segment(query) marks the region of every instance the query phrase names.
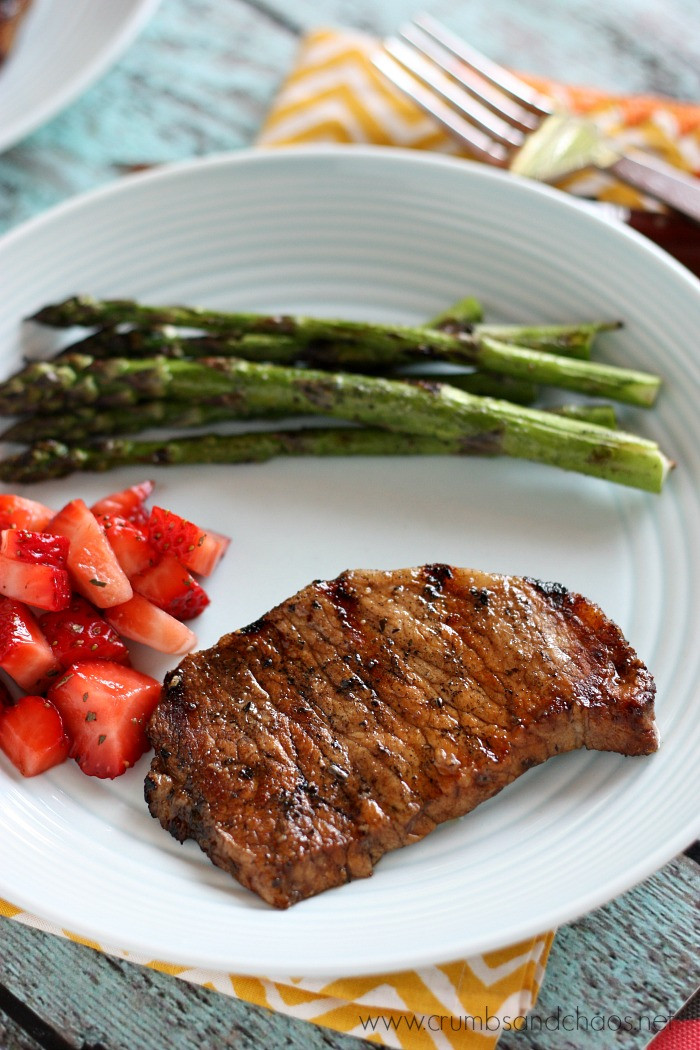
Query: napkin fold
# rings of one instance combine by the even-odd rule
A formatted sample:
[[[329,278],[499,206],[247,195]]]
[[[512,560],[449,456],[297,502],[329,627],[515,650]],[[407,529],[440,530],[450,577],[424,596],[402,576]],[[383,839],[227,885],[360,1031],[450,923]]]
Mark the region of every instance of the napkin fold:
[[[469,157],[439,124],[385,79],[372,65],[371,54],[378,47],[376,38],[354,30],[322,28],[309,33],[301,42],[296,64],[284,82],[258,137],[258,146],[296,145],[306,143],[361,143],[428,150]],[[517,71],[519,76],[569,111],[589,117],[617,144],[644,148],[677,168],[700,176],[700,105],[655,97],[614,95],[597,90],[572,86]],[[634,209],[657,211],[662,207],[656,201],[623,184],[605,173],[590,170],[563,178],[556,186],[578,196],[611,202]]]
[[[548,933],[503,949],[452,962],[408,971],[364,977],[322,978],[289,977],[272,979],[252,977],[177,965],[90,941],[22,910],[0,898],[0,915],[139,965],[147,967],[245,1001],[381,1045],[409,1050],[486,1049],[495,1045],[501,1033],[521,1027],[537,996],[554,934]]]

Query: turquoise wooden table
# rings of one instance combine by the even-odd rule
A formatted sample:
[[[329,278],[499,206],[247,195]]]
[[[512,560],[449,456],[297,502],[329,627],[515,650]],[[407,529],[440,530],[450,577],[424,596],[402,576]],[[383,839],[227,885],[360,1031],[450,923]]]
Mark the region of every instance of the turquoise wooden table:
[[[345,25],[385,34],[416,9],[408,0],[259,0],[164,0],[147,27],[114,66],[57,117],[0,155],[0,233],[77,193],[114,180],[139,167],[251,145],[305,29],[322,25]],[[0,1050],[156,1050],[167,1045],[174,1050],[353,1049],[360,1041],[281,1016],[5,920],[0,920]],[[644,1047],[662,1020],[675,1012],[700,982],[699,946],[700,850],[693,846],[640,886],[558,932],[535,1014],[540,1020],[523,1033],[503,1035],[499,1047],[519,1048]],[[700,101],[700,41],[696,0],[491,0],[483,4],[437,0],[424,6],[500,61],[544,75],[621,92],[657,93]],[[602,1018],[586,1030],[566,1031],[556,1018],[578,1010],[581,1016]],[[606,1022],[613,1014],[635,1022],[615,1033]],[[59,7],[69,0],[42,0]]]

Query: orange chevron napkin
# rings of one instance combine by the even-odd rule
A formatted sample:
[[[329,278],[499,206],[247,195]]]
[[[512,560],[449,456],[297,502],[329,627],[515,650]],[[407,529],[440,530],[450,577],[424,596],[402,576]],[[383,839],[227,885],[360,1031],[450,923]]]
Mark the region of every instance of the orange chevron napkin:
[[[412,1050],[490,1050],[503,1032],[520,1029],[536,999],[554,934],[548,933],[513,946],[461,960],[411,971],[366,977],[328,978],[289,977],[281,979],[258,978],[184,967],[117,949],[88,940],[30,914],[0,898],[0,915],[139,965],[145,966],[239,999],[381,1045]]]
[[[353,30],[319,29],[304,37],[294,68],[285,81],[258,137],[258,145],[273,146],[323,142],[392,145],[467,156],[441,126],[383,78],[371,63],[371,55],[378,45],[375,38]],[[586,115],[600,126],[611,139],[623,145],[645,148],[674,166],[700,177],[700,105],[650,97],[612,95],[596,90],[574,87],[518,72],[519,76],[572,112]],[[557,186],[579,196],[617,203],[633,209],[659,211],[660,204],[601,172],[586,171],[563,179]]]

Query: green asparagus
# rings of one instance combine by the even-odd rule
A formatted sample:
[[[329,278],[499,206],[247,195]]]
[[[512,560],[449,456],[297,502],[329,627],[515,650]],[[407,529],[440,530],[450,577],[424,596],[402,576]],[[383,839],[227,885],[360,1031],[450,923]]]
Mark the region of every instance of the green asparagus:
[[[95,403],[118,405],[165,397],[183,400],[206,399],[236,392],[229,379],[241,369],[239,359],[219,357],[197,360],[158,357],[138,359],[114,358],[95,360],[89,355],[72,354],[50,362],[34,362],[0,385],[0,413],[13,415],[30,412],[39,407],[44,411],[61,411],[73,405]],[[489,371],[510,375],[516,379],[553,384],[571,390],[647,407],[653,404],[661,383],[657,376],[510,346],[491,339],[484,339],[477,356],[479,364]],[[303,383],[312,375],[312,369],[297,370],[297,379]],[[265,369],[268,365],[251,363],[251,368]],[[260,371],[261,382],[266,382],[265,373]]]
[[[354,374],[293,369],[221,358],[198,362],[163,359],[96,361],[76,355],[76,360],[29,366],[30,380],[19,384],[16,377],[3,385],[0,411],[69,410],[71,405],[98,401],[116,407],[162,398],[187,401],[227,397],[232,408],[252,414],[323,415],[372,426],[447,440],[489,441],[498,453],[534,460],[653,491],[659,492],[671,464],[652,441],[504,401],[472,395],[445,384],[420,384]]]
[[[259,462],[281,455],[293,456],[463,455],[496,453],[489,436],[444,440],[431,436],[399,433],[373,428],[338,427],[332,428],[311,427],[270,432],[258,431],[232,435],[210,434],[155,440],[105,439],[85,445],[70,445],[54,440],[39,442],[20,454],[0,461],[0,480],[13,483],[31,483],[59,478],[77,471],[104,471],[127,465],[168,465]]]
[[[173,427],[196,427],[229,420],[241,420],[251,418],[280,418],[287,413],[270,409],[264,415],[257,410],[247,411],[230,404],[229,399],[185,402],[164,400],[141,401],[131,412],[121,407],[113,408],[90,405],[77,406],[69,412],[39,413],[21,418],[0,434],[0,440],[15,443],[31,443],[51,438],[70,443],[79,442],[94,436],[134,434],[150,428]],[[483,396],[499,396],[520,404],[528,404],[535,400],[535,390],[532,384],[476,372],[460,376],[450,376],[450,385]],[[591,422],[604,422],[596,409],[589,417]],[[421,376],[421,382],[433,382],[439,380],[437,375]],[[583,411],[578,418],[588,418]],[[399,377],[404,381],[409,381],[408,377]]]
[[[0,439],[6,442],[29,444],[52,438],[73,444],[98,436],[134,434],[151,428],[176,427],[190,428],[226,421],[252,418],[243,410],[238,410],[226,402],[187,402],[156,400],[140,402],[134,411],[126,411],[122,408],[102,408],[90,405],[76,407],[70,413],[38,414],[20,419],[0,434]],[[561,405],[550,411],[614,429],[617,425],[614,408],[610,405],[594,404]],[[461,377],[450,377],[450,384],[471,393],[493,395],[496,389],[486,374],[475,373]],[[507,400],[523,403],[534,398],[523,383],[523,391],[515,390],[516,380],[511,387],[508,383],[504,383]],[[270,411],[263,417],[267,419],[280,418],[283,413]],[[257,412],[253,412],[253,418],[264,418]]]
[[[432,316],[427,323],[429,327],[450,331],[461,331],[469,328],[472,324],[483,321],[483,308],[481,302],[473,296],[466,296],[456,301],[449,307]]]
[[[300,456],[393,455],[469,455],[492,456],[513,453],[512,446],[507,451],[507,434],[487,430],[448,437],[426,434],[394,432],[373,428],[310,428],[273,432],[259,431],[233,435],[211,434],[146,441],[123,438],[111,438],[82,445],[69,445],[53,440],[39,442],[23,452],[0,462],[0,479],[12,483],[29,483],[62,477],[76,471],[104,471],[117,467],[136,464],[173,465],[204,463],[236,463],[266,460],[278,455]],[[591,431],[599,431],[596,449],[610,454],[610,470],[604,474],[608,479],[657,491],[670,465],[650,443],[637,442],[629,435],[621,435],[623,442],[616,447],[605,428],[591,427]]]
[[[72,353],[86,353],[99,358],[117,356],[140,357],[160,355],[176,358],[216,356],[234,356],[249,360],[285,364],[306,362],[324,367],[349,366],[355,365],[366,370],[376,367],[375,363],[353,343],[345,347],[340,341],[320,340],[301,343],[295,336],[268,334],[185,336],[169,325],[149,329],[133,328],[127,331],[116,331],[111,328],[101,329],[65,349],[61,356]],[[494,339],[506,344],[585,360],[590,358],[591,347],[595,334],[620,326],[602,322],[583,324],[535,326],[476,324],[463,328],[442,325],[435,329],[456,337],[470,336],[479,347],[485,338]],[[378,363],[391,368],[385,352]],[[451,357],[445,351],[445,360],[457,360],[453,353]],[[422,358],[425,354],[416,352],[416,357]]]
[[[564,404],[550,410],[557,414],[612,429],[617,428],[617,419],[614,406],[606,404]]]
[[[469,331],[451,332],[425,326],[394,325],[302,316],[241,313],[224,313],[180,306],[153,307],[126,300],[99,301],[77,297],[41,310],[31,319],[55,326],[105,326],[127,324],[148,328],[166,325],[199,328],[236,341],[247,335],[279,336],[285,338],[275,363],[285,364],[303,360],[315,366],[383,371],[420,361],[443,360],[459,364],[468,364],[546,384],[561,385],[560,378],[566,378],[566,388],[589,392],[585,377],[578,381],[576,369],[559,372],[559,363],[566,341],[562,340],[555,356],[546,351],[511,345],[486,334]],[[618,376],[618,389],[635,388],[633,403],[651,404],[659,384],[658,377],[633,372]],[[605,372],[626,371],[582,362],[581,367]],[[203,353],[210,354],[214,344],[205,337]],[[222,356],[220,342],[215,355]],[[621,396],[607,393],[601,389],[602,396]],[[296,343],[292,348],[287,341],[289,337]],[[262,356],[269,360],[269,347]]]
[[[57,360],[76,353],[87,354],[96,358],[164,356],[174,358],[190,358],[206,356],[234,356],[249,360],[293,364],[300,360],[300,346],[298,340],[291,336],[272,334],[248,334],[240,336],[212,336],[196,337],[183,335],[171,326],[149,328],[133,328],[127,331],[118,331],[112,328],[101,329],[62,350]]]

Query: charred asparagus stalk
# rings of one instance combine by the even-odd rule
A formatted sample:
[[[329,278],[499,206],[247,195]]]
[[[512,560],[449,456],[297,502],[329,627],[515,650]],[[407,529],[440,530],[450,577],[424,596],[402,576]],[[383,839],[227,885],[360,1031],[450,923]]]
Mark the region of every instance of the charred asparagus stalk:
[[[222,422],[254,419],[279,420],[285,413],[270,410],[264,414],[254,410],[250,411],[228,404],[225,400],[213,403],[154,400],[139,403],[133,407],[103,408],[92,405],[79,406],[67,413],[29,416],[19,420],[4,431],[0,437],[5,442],[29,444],[53,438],[68,443],[82,442],[93,437],[135,434],[150,429],[171,427],[192,428]]]
[[[268,432],[260,431],[234,435],[208,434],[149,441],[120,438],[110,438],[84,445],[67,445],[54,439],[37,443],[24,452],[0,462],[0,479],[14,483],[29,483],[59,478],[77,471],[104,471],[127,465],[169,465],[260,462],[279,456],[314,456],[443,455],[495,454],[488,438],[442,440],[432,436],[399,433],[373,428],[337,427],[294,429]]]
[[[150,428],[167,427],[197,427],[230,420],[262,418],[257,408],[250,411],[225,399],[219,402],[155,400],[140,402],[130,412],[121,407],[113,408],[90,404],[74,407],[70,412],[38,413],[20,419],[0,434],[0,440],[16,443],[32,443],[51,438],[70,443],[79,442],[95,436],[134,434]],[[421,383],[449,380],[449,385],[482,396],[496,396],[521,404],[530,404],[535,398],[535,387],[530,383],[478,372],[455,376],[421,375]],[[599,406],[591,406],[590,416],[582,405],[577,418],[604,425],[614,425],[614,410],[610,406],[606,414],[601,414]],[[263,418],[280,418],[286,413],[268,409]],[[416,377],[395,377],[405,382],[416,381]]]
[[[95,360],[89,355],[74,354],[49,362],[34,362],[0,385],[0,413],[9,415],[29,413],[40,407],[42,411],[61,411],[72,405],[96,403],[116,405],[167,397],[176,400],[206,399],[238,394],[234,379],[244,377],[243,362],[236,359],[218,357],[193,361],[159,357],[139,359],[114,358]],[[654,402],[661,382],[657,376],[510,346],[491,339],[484,339],[476,355],[477,363],[489,371],[510,375],[517,379],[556,385],[562,388],[647,407]],[[287,370],[289,382],[280,396],[284,409],[284,396],[290,384],[314,383],[312,370]],[[256,375],[261,387],[269,385],[266,369],[276,366],[251,363],[246,379],[251,381]]]
[[[23,381],[11,380],[1,389],[0,406],[3,411],[67,410],[71,404],[100,402],[117,407],[165,397],[187,401],[227,397],[231,405],[250,414],[321,415],[447,441],[478,442],[494,452],[537,461],[652,491],[659,491],[671,465],[655,443],[645,439],[503,401],[471,395],[446,384],[417,384],[355,374],[292,369],[221,358],[198,362],[163,359],[94,361],[77,355],[75,361],[30,366]]]
[[[344,427],[340,428],[312,428],[267,432],[261,431],[232,435],[212,434],[147,441],[124,438],[111,438],[82,445],[69,445],[53,440],[38,443],[16,456],[0,461],[0,479],[12,483],[28,483],[60,478],[76,471],[103,471],[127,465],[174,465],[208,463],[235,463],[263,461],[279,455],[297,456],[400,455],[470,455],[495,456],[504,452],[504,443],[499,436],[487,431],[469,436],[445,438],[429,435],[387,431],[373,428]],[[650,448],[633,447],[635,442],[629,442],[629,447],[615,457],[619,459],[617,474],[608,479],[656,491],[663,481],[658,471],[666,472],[671,465]],[[639,458],[648,460],[645,467],[631,463]]]
[[[153,307],[127,300],[100,301],[78,297],[41,309],[31,320],[59,327],[78,325],[106,327],[127,324],[148,328],[169,325],[202,329],[236,341],[250,335],[290,337],[297,341],[299,349],[291,351],[286,341],[278,363],[302,360],[316,366],[384,371],[420,361],[439,360],[471,365],[533,381],[589,392],[590,378],[585,370],[579,378],[575,359],[568,370],[558,368],[563,342],[554,356],[542,350],[510,345],[487,334],[463,331],[454,332],[423,326],[395,325],[288,315],[270,316],[247,313],[225,313],[181,306]],[[659,383],[657,378],[629,372],[627,379],[617,376],[618,394],[595,389],[602,396],[620,397],[620,390],[635,388],[635,399],[632,403],[652,404]],[[599,373],[598,382],[604,382],[604,372],[626,372],[581,361],[581,368],[587,367]],[[212,344],[207,340],[205,353],[211,352]]]
[[[5,430],[0,437],[7,442],[29,444],[53,438],[68,443],[77,443],[96,436],[133,434],[152,428],[176,427],[191,428],[225,421],[258,418],[272,419],[281,417],[281,413],[270,411],[263,416],[255,410],[252,415],[243,408],[238,409],[225,401],[216,403],[170,401],[162,399],[142,402],[130,409],[86,405],[77,407],[68,413],[38,414],[21,419]]]
[[[560,415],[611,429],[617,429],[617,419],[614,407],[609,404],[564,404],[548,410]]]
[[[103,328],[67,348],[61,356],[72,353],[85,353],[101,358],[119,356],[136,358],[159,355],[175,358],[193,358],[213,356],[234,356],[249,360],[284,364],[307,363],[324,367],[356,367],[366,370],[375,370],[377,366],[394,367],[385,350],[380,360],[374,361],[356,345],[344,346],[340,340],[318,340],[302,342],[294,335],[253,333],[232,336],[213,334],[202,336],[184,336],[171,326],[166,325],[152,328],[133,328],[127,331]],[[496,339],[503,343],[581,359],[589,359],[593,340],[597,333],[620,326],[607,322],[567,325],[530,326],[462,323],[460,328],[452,317],[436,326],[432,320],[427,327],[457,338],[470,337],[478,347],[485,338]],[[445,360],[457,361],[456,352],[450,357],[445,350]],[[413,352],[415,359],[425,358],[425,354],[417,351]],[[398,365],[409,363],[404,359],[400,359]]]
[[[446,309],[431,317],[427,322],[428,326],[448,331],[461,331],[478,322],[483,321],[483,310],[481,302],[473,296],[466,296],[458,300]]]
[[[175,427],[191,428],[231,420],[242,420],[250,417],[226,403],[188,403],[160,400],[139,403],[131,413],[121,409],[100,408],[90,405],[77,407],[70,413],[45,414],[30,416],[18,421],[0,434],[0,439],[6,442],[31,444],[52,438],[70,444],[79,443],[94,437],[134,434],[152,428]],[[613,406],[602,404],[561,405],[548,411],[613,429],[618,425]],[[487,374],[475,373],[469,376],[459,377],[458,389],[482,395],[481,383],[468,384],[466,380],[488,380]],[[508,399],[517,403],[526,403],[517,396],[513,380],[513,388],[508,389]],[[268,412],[266,419],[278,418],[278,413]],[[522,395],[528,394],[527,384],[523,384]],[[254,418],[260,418],[259,413],[254,413]],[[494,385],[488,384],[490,391]]]

